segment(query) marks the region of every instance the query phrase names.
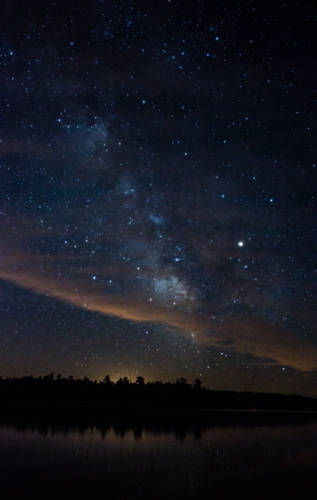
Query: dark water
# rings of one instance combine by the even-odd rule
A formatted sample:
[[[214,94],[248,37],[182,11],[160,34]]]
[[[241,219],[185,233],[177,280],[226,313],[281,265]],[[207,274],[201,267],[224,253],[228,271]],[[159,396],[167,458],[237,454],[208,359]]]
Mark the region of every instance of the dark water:
[[[219,422],[199,428],[183,427],[181,433],[174,427],[126,426],[110,423],[103,426],[93,424],[76,426],[29,423],[24,425],[5,422],[0,425],[0,500],[15,499],[128,499],[238,499],[317,498],[317,419],[302,422],[252,423],[245,425],[232,422],[224,425]]]

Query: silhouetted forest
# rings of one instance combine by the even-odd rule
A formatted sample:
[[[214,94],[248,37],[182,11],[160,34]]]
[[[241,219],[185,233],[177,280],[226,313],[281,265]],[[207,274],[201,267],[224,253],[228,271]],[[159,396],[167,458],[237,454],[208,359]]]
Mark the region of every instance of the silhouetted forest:
[[[223,391],[215,391],[203,388],[201,380],[197,379],[190,383],[184,378],[177,379],[174,383],[152,382],[145,382],[144,378],[139,376],[134,383],[125,377],[113,382],[107,374],[101,382],[92,381],[86,377],[82,379],[75,379],[71,376],[66,378],[58,374],[55,378],[54,373],[40,377],[27,376],[20,378],[0,378],[0,402],[6,403],[77,405],[103,406],[120,408],[170,408],[248,410],[317,410],[317,400],[301,396],[270,393],[262,393]]]

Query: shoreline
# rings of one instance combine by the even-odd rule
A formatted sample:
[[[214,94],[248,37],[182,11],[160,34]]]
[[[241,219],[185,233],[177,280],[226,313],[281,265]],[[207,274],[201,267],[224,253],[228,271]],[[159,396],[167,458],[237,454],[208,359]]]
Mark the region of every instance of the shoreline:
[[[85,404],[50,403],[40,403],[32,402],[28,403],[24,402],[12,402],[0,401],[0,410],[4,408],[20,408],[22,407],[30,409],[40,408],[51,409],[87,409],[103,411],[116,411],[120,412],[124,411],[139,412],[152,412],[156,411],[163,412],[177,412],[200,413],[218,414],[221,413],[236,413],[259,414],[306,414],[317,415],[317,410],[311,410],[291,409],[287,410],[273,409],[268,409],[226,408],[201,408],[179,407],[166,407],[144,406],[117,406]]]

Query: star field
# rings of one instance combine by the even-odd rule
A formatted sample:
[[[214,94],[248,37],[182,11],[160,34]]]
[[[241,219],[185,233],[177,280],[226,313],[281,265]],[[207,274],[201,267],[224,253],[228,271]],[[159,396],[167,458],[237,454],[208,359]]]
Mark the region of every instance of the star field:
[[[2,5],[0,50],[1,72],[1,122],[0,289],[1,311],[0,346],[1,376],[38,375],[53,372],[95,379],[144,376],[146,380],[202,379],[204,386],[216,389],[271,391],[317,396],[315,385],[317,367],[316,310],[316,55],[316,14],[312,3],[219,2],[167,0],[155,3],[144,0],[47,2],[6,0]]]

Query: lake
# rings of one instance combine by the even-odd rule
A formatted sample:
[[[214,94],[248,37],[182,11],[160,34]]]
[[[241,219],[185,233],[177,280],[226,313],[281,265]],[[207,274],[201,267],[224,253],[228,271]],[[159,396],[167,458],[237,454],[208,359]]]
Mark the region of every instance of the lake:
[[[76,424],[27,419],[3,420],[0,424],[0,449],[1,499],[101,499],[105,500],[160,499],[251,499],[316,498],[317,488],[317,418],[287,418],[283,416],[275,419],[237,419],[218,416],[216,420],[210,415],[201,425],[196,415],[195,425],[191,424],[188,415],[184,425],[180,411],[170,426],[167,419],[160,425],[160,418],[151,423],[134,422],[126,424],[115,416],[101,423],[93,419],[89,422]]]

